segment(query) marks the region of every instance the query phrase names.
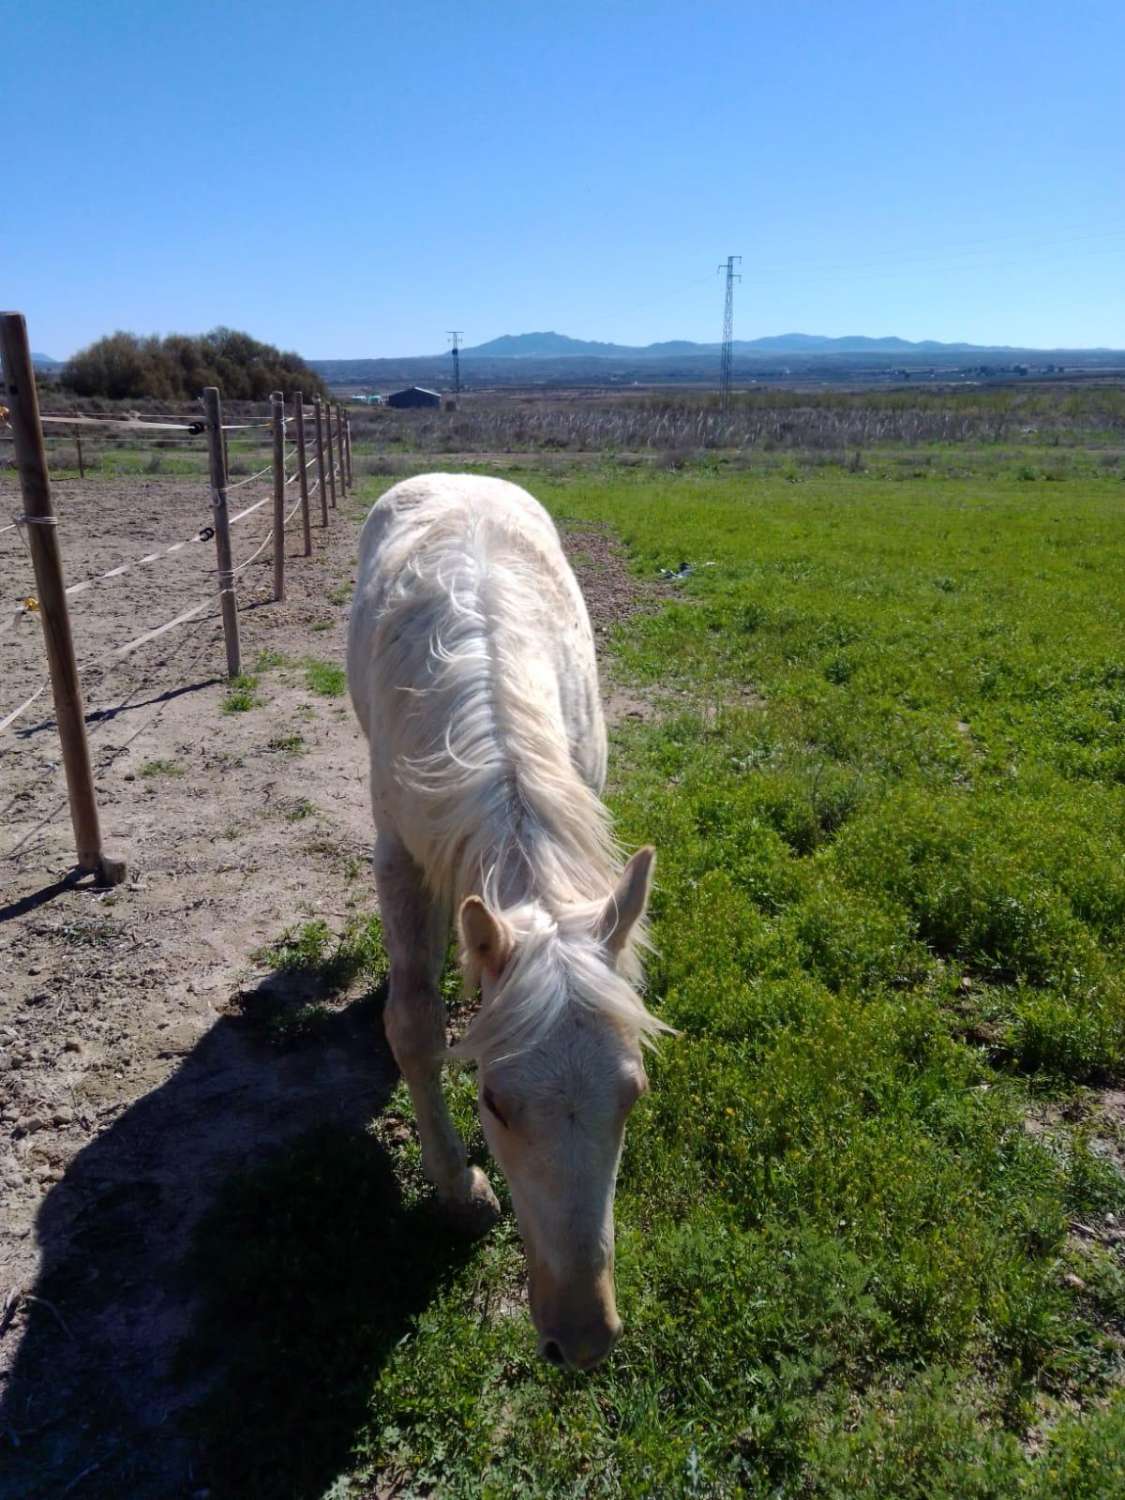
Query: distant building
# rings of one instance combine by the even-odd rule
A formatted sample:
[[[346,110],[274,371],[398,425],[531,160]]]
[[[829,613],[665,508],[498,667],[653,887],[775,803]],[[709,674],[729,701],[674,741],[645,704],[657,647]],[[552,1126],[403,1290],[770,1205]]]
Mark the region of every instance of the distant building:
[[[441,396],[433,390],[413,386],[387,395],[386,405],[396,408],[441,408]]]

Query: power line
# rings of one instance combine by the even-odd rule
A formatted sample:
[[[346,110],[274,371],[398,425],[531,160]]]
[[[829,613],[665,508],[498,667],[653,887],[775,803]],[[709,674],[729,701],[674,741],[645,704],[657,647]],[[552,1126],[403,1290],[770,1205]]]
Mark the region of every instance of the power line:
[[[720,411],[725,414],[729,408],[733,358],[733,297],[735,280],[741,280],[741,274],[734,270],[735,262],[741,263],[742,256],[728,255],[725,265],[725,298],[720,374]],[[717,269],[721,273],[724,269],[724,265],[720,264]]]

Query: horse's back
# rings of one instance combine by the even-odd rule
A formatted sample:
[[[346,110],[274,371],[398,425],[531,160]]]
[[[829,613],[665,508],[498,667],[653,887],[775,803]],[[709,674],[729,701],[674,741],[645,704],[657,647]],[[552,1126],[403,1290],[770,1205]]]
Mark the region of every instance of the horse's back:
[[[373,507],[363,527],[359,545],[360,579],[393,568],[399,555],[418,551],[426,534],[435,528],[461,527],[465,531],[475,522],[490,520],[513,527],[538,540],[544,548],[556,550],[565,567],[557,532],[547,510],[525,490],[507,480],[473,475],[433,474],[407,479],[389,489]]]
[[[440,585],[441,562],[459,547],[479,547],[483,536],[484,549],[499,552],[507,545],[524,541],[543,586],[578,601],[581,622],[589,629],[585,606],[548,512],[527,491],[508,481],[484,476],[435,474],[415,477],[393,486],[375,503],[364,524],[359,541],[359,564],[349,630],[349,670],[359,688],[370,673],[377,632],[392,606],[400,613],[433,607],[435,574]]]
[[[391,792],[396,758],[417,756],[427,734],[432,747],[458,709],[458,692],[441,686],[444,643],[461,629],[468,614],[484,620],[480,650],[495,650],[493,669],[518,678],[523,696],[533,695],[556,722],[578,772],[591,788],[599,791],[605,775],[605,733],[599,699],[593,637],[585,604],[548,513],[529,493],[508,481],[480,476],[429,474],[394,485],[374,506],[362,530],[348,647],[349,686],[358,718],[371,743],[373,792],[377,819]]]

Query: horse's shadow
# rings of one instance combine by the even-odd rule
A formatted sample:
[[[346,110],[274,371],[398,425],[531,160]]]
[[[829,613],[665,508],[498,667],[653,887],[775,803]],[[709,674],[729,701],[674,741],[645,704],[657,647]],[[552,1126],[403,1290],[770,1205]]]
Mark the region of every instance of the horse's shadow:
[[[29,1500],[66,1495],[151,1500],[195,1496],[315,1500],[345,1467],[379,1367],[469,1248],[445,1231],[429,1207],[406,1205],[391,1160],[367,1125],[385,1105],[396,1076],[379,1024],[380,995],[322,1017],[313,1036],[281,1052],[265,1039],[253,1013],[219,1020],[166,1083],[142,1099],[82,1151],[43,1202],[36,1223],[42,1270],[7,1338],[22,1337],[0,1405],[0,1498]],[[279,1001],[276,978],[257,999],[273,1008]],[[303,998],[295,992],[279,1000],[295,1008]]]

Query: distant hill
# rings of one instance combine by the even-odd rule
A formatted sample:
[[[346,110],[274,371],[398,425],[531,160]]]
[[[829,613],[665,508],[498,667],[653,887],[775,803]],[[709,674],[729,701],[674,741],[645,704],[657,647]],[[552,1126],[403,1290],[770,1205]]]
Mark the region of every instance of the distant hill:
[[[682,340],[665,341],[641,347],[627,346],[609,342],[582,340],[553,332],[538,332],[516,335],[504,335],[480,345],[464,348],[463,356],[478,358],[542,359],[547,358],[628,358],[647,357],[659,358],[671,355],[691,355],[708,352],[719,347]]]
[[[614,343],[581,340],[553,332],[535,332],[516,335],[507,334],[476,346],[465,348],[462,352],[464,357],[513,358],[546,358],[583,356],[592,357],[614,357],[637,352]]]
[[[48,370],[60,368],[63,362],[57,360],[49,356],[39,353],[33,352],[31,356],[33,367],[45,370]]]
[[[1007,352],[1010,346],[979,346],[963,342],[949,343],[927,340],[914,342],[893,336],[873,337],[859,335],[836,337],[792,333],[765,337],[750,341],[734,341],[735,351],[757,351],[783,353],[926,353],[977,352],[986,353]]]

